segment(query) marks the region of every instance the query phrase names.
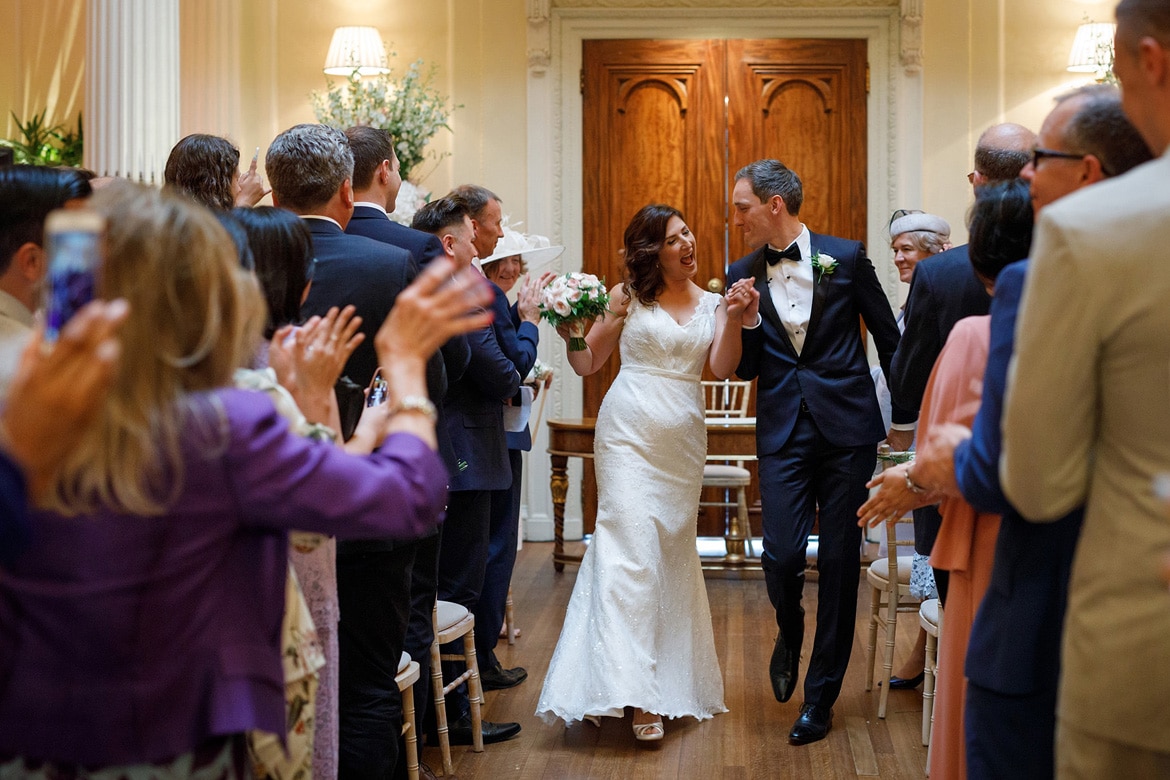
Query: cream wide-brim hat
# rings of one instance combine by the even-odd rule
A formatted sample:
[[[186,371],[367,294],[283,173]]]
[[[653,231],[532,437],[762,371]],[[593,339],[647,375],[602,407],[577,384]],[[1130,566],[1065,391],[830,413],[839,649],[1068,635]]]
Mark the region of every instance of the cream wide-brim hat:
[[[566,249],[562,246],[553,246],[547,237],[531,234],[524,234],[504,226],[504,236],[499,239],[491,255],[479,260],[481,267],[505,258],[519,255],[528,265],[531,271],[559,257]]]

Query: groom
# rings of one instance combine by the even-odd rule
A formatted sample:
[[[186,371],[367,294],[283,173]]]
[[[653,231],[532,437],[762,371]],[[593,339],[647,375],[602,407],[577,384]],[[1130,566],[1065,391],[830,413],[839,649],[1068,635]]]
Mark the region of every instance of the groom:
[[[757,447],[763,515],[763,566],[769,597],[776,610],[779,630],[768,671],[777,701],[787,702],[796,688],[804,629],[803,591],[807,541],[819,509],[818,596],[816,633],[804,686],[804,702],[788,738],[793,745],[824,739],[832,725],[832,706],[838,696],[851,652],[859,581],[861,532],[856,517],[876,462],[876,445],[885,435],[859,325],[859,315],[875,341],[885,374],[900,337],[891,308],[861,242],[811,233],[797,217],[804,198],[800,178],[780,161],[767,159],[750,163],[737,173],[733,196],[733,218],[753,252],[730,265],[727,284],[752,276],[761,298],[754,326],[745,320],[742,358],[736,373],[746,380],[757,378]]]

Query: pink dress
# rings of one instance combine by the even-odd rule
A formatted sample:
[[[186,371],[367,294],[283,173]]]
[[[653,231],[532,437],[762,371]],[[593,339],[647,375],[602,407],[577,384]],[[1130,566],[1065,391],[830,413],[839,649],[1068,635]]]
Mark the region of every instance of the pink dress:
[[[939,649],[939,675],[937,681],[931,756],[930,775],[934,780],[965,779],[966,769],[963,713],[966,688],[964,662],[973,619],[990,581],[1000,520],[999,515],[980,514],[961,498],[949,497],[939,504],[943,521],[932,552],[931,565],[951,572]],[[990,316],[961,319],[953,328],[933,370],[926,389],[920,418],[919,441],[927,440],[930,426],[949,422],[971,427],[981,402],[982,386],[990,342]]]

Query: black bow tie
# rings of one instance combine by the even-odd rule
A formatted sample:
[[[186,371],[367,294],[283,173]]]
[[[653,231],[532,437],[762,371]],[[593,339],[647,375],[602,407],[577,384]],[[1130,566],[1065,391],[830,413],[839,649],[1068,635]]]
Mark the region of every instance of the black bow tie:
[[[774,266],[782,260],[787,259],[797,262],[801,262],[801,253],[799,248],[794,242],[782,251],[775,250],[769,246],[765,246],[765,257],[769,266]]]

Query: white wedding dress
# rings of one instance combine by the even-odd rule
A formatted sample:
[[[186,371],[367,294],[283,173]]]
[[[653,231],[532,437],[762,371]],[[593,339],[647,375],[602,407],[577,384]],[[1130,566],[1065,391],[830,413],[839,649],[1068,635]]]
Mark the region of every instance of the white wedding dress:
[[[722,297],[705,291],[692,319],[682,327],[662,309],[631,301],[620,340],[622,367],[603,400],[597,421],[594,454],[599,496],[595,534],[581,563],[561,633],[537,706],[537,714],[547,722],[581,720],[585,715],[620,716],[627,705],[667,717],[692,716],[703,720],[726,710],[705,585],[696,548],[696,520],[706,448],[706,434],[700,378],[714,334],[716,309]]]

